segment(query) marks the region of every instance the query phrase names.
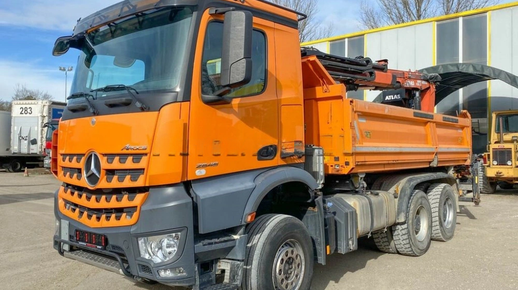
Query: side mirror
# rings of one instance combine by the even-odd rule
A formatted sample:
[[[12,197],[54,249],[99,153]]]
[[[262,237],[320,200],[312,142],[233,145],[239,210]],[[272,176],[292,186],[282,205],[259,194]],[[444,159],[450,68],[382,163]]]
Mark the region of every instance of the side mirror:
[[[52,52],[53,56],[59,56],[64,54],[69,50],[70,46],[70,42],[72,38],[71,36],[62,36],[64,37],[59,37],[55,42],[54,47]]]
[[[234,88],[250,82],[252,73],[252,61],[251,57],[252,35],[252,16],[251,12],[245,11],[227,11],[225,17],[223,31],[223,40],[221,66],[221,87]]]

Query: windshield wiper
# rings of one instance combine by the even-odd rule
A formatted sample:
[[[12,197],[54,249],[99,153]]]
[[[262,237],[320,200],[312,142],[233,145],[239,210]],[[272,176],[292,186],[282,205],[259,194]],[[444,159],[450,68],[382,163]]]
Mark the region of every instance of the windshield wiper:
[[[94,96],[91,94],[82,92],[78,92],[73,94],[68,97],[67,96],[67,100],[82,98],[84,98],[86,101],[90,112],[94,115],[98,115],[98,111],[92,104],[89,99],[89,97],[93,97],[91,98],[94,99]],[[73,109],[72,107],[71,109]]]
[[[90,92],[106,92],[117,91],[126,90],[135,102],[135,105],[143,111],[145,111],[149,110],[149,107],[139,100],[132,92],[133,91],[137,94],[139,94],[137,90],[132,87],[121,84],[116,84],[118,85],[108,85],[104,87],[95,89]]]

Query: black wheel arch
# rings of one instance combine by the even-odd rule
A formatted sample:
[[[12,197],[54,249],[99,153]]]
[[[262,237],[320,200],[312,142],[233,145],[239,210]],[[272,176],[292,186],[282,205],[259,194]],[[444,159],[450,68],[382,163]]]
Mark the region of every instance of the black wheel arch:
[[[406,213],[409,201],[416,186],[423,183],[447,183],[456,188],[456,181],[454,177],[446,173],[438,172],[434,173],[425,173],[411,176],[403,178],[400,182],[398,197],[397,213],[396,222],[398,223],[402,223],[406,221]]]
[[[242,221],[245,223],[248,215],[251,213],[256,212],[264,198],[270,193],[281,186],[286,185],[292,185],[296,184],[305,186],[307,189],[308,196],[308,201],[315,199],[315,193],[318,188],[318,185],[315,179],[305,170],[295,167],[288,166],[286,167],[281,167],[269,170],[258,175],[255,179],[256,186],[252,192],[246,204]]]

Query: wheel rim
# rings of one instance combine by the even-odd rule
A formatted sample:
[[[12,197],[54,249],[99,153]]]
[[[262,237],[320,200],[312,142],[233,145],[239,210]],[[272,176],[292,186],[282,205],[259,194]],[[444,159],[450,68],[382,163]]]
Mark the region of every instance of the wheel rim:
[[[290,290],[299,289],[303,279],[303,275],[305,268],[305,260],[302,248],[299,242],[295,240],[288,240],[281,245],[278,250],[274,262],[273,273],[273,278],[275,289],[286,290]]]
[[[13,172],[17,172],[21,170],[21,163],[17,161],[12,161],[11,163],[11,167]]]
[[[427,213],[426,209],[422,206],[420,206],[416,211],[414,221],[414,232],[417,239],[417,240],[421,242],[425,240],[427,236],[429,227],[429,222],[427,217]]]
[[[453,203],[451,199],[450,198],[446,198],[443,204],[443,209],[442,218],[444,227],[449,228],[452,226],[453,222]]]

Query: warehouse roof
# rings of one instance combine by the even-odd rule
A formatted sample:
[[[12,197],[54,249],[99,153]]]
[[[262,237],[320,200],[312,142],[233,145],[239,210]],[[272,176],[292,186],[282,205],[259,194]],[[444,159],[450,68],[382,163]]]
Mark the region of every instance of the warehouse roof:
[[[513,2],[489,7],[473,10],[452,14],[431,18],[410,22],[389,26],[374,29],[336,36],[302,43],[301,46],[306,46],[332,41],[340,40],[353,37],[362,36],[367,34],[399,28],[411,26],[420,24],[440,21],[480,14],[502,9],[518,6],[518,2]]]
[[[437,104],[452,93],[462,88],[478,82],[493,80],[500,80],[518,89],[518,77],[515,75],[505,71],[489,66],[479,64],[457,63],[453,63],[434,66],[419,70],[421,73],[430,74],[439,74],[442,80],[439,83],[436,88],[436,99],[435,103]]]

